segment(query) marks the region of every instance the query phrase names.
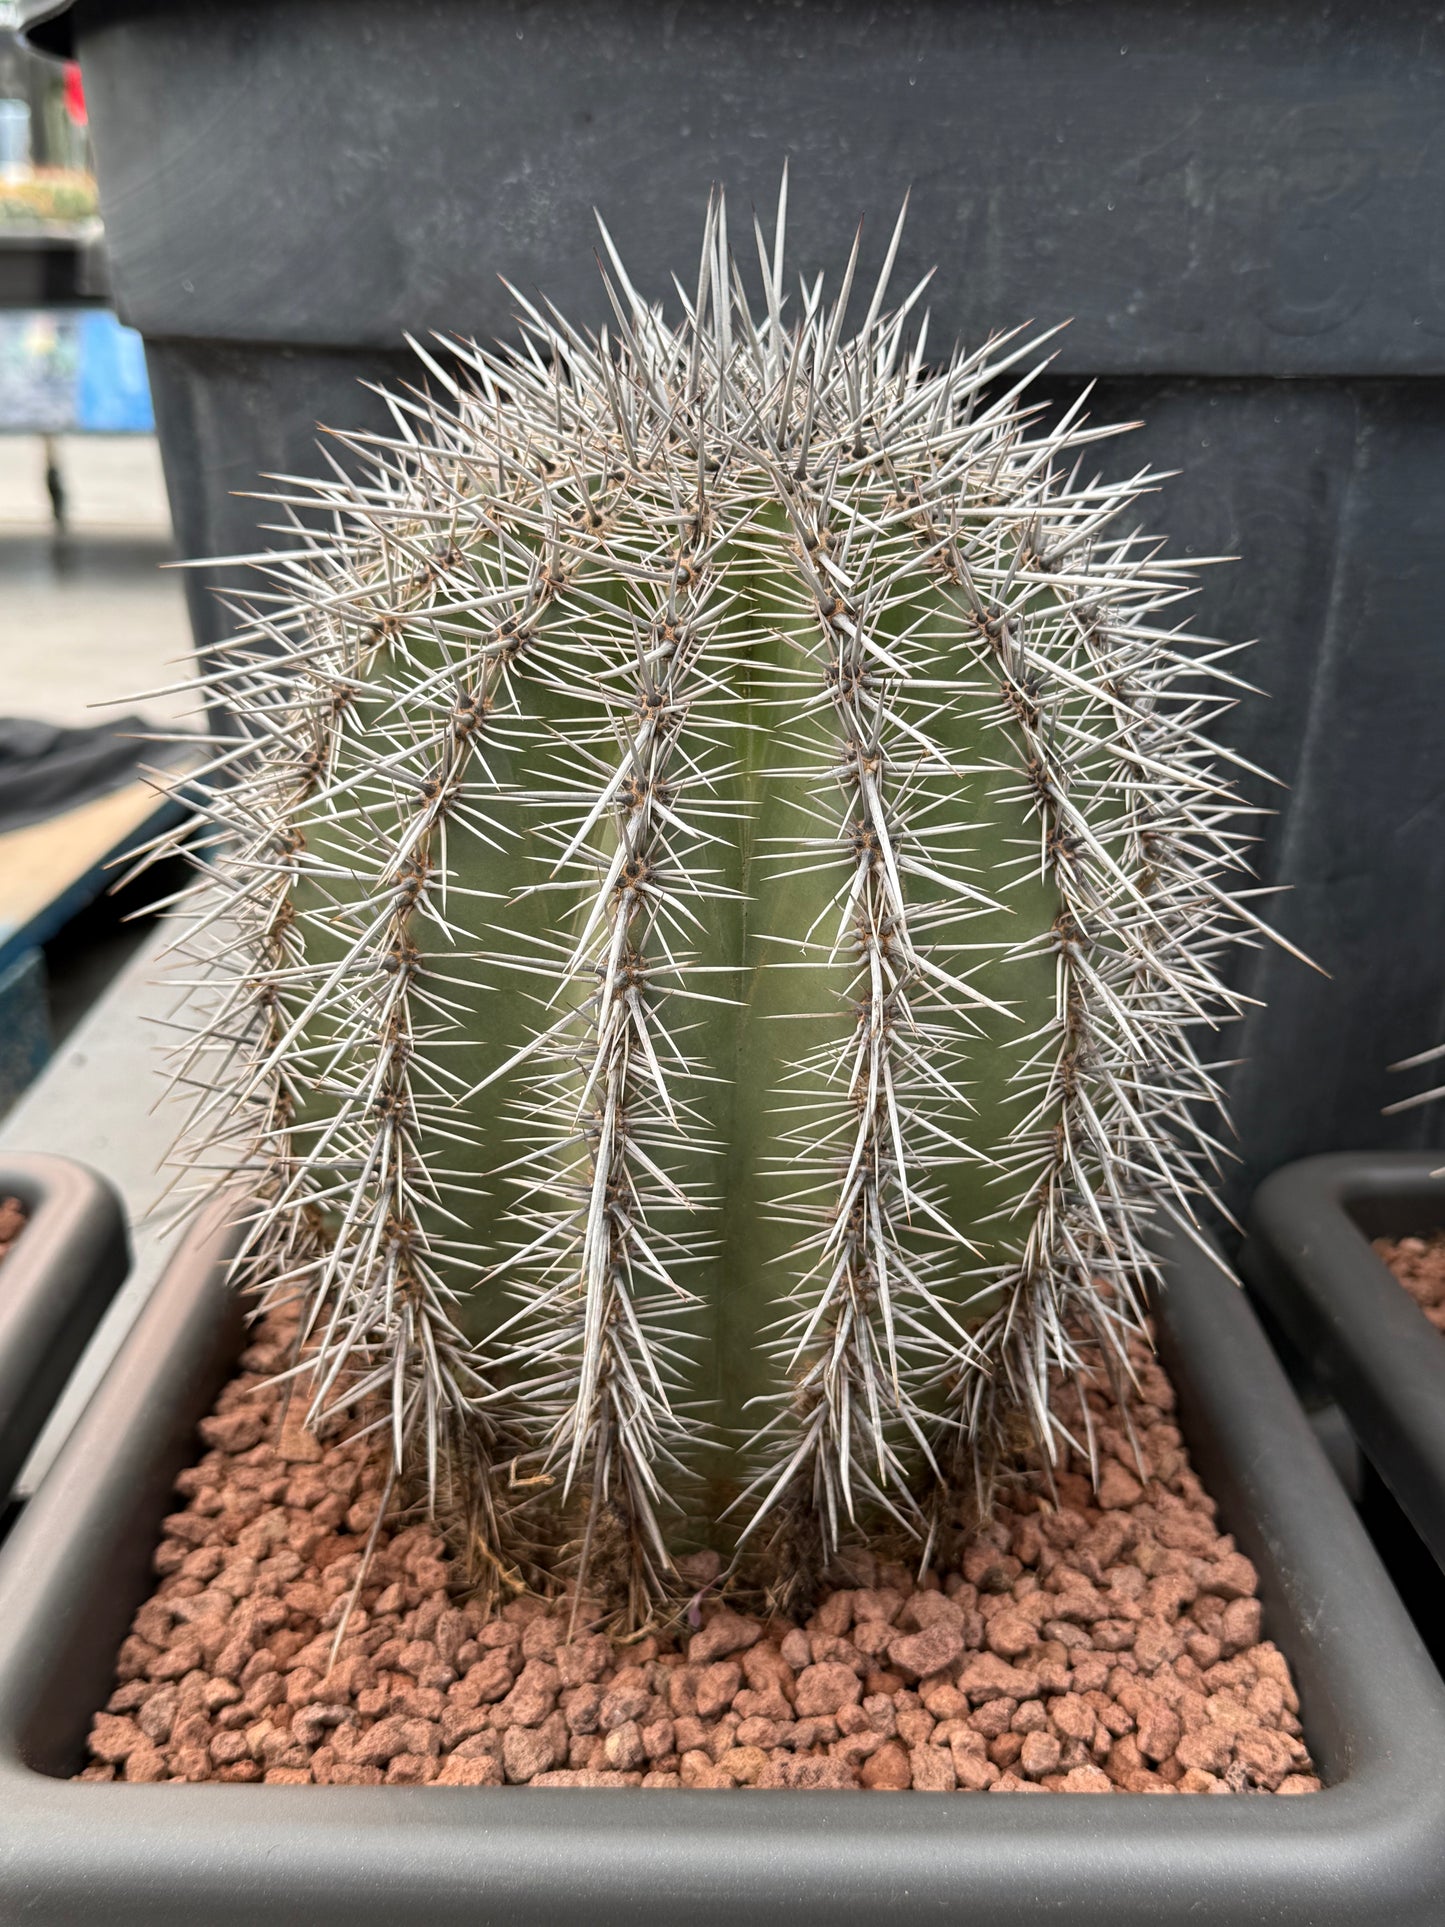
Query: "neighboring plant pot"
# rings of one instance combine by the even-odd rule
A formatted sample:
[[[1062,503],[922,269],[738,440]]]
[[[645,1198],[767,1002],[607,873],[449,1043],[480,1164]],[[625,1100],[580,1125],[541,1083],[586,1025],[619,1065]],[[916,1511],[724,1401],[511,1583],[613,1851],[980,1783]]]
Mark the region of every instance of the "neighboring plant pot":
[[[0,1197],[15,1196],[26,1208],[28,1219],[0,1268],[0,1504],[5,1499],[67,1379],[129,1269],[129,1250],[122,1206],[109,1184],[85,1167],[60,1156],[0,1153]]]
[[[1275,1173],[1260,1187],[1251,1209],[1242,1265],[1250,1285],[1319,1385],[1336,1400],[1367,1459],[1372,1463],[1440,1566],[1445,1569],[1445,1345],[1369,1243],[1373,1237],[1403,1237],[1445,1228],[1445,1180],[1438,1176],[1445,1154],[1347,1153],[1304,1160]]]
[[[222,1274],[235,1237],[223,1205],[194,1228],[0,1562],[0,1911],[40,1923],[256,1923],[506,1922],[508,1927],[668,1927],[682,1919],[694,1927],[845,1927],[963,1916],[978,1927],[1037,1927],[1063,1919],[1137,1927],[1175,1919],[1297,1927],[1353,1927],[1373,1917],[1404,1927],[1439,1921],[1445,1899],[1445,1693],[1323,1458],[1241,1294],[1191,1245],[1175,1246],[1156,1316],[1193,1460],[1260,1575],[1267,1630],[1289,1657],[1325,1792],[1293,1798],[874,1796],[825,1793],[78,1784],[59,1777],[80,1767],[90,1714],[106,1697],[116,1650],[150,1581],[150,1555],[194,1426],[230,1370],[242,1339],[241,1311]]]
[[[1237,1210],[1261,1174],[1314,1149],[1427,1142],[1419,1116],[1382,1121],[1381,1067],[1431,1036],[1445,928],[1445,870],[1434,721],[1445,705],[1427,546],[1445,515],[1445,387],[1445,290],[1437,214],[1445,192],[1445,70],[1417,52],[1435,28],[1429,6],[1323,10],[1312,0],[1239,0],[1183,11],[1169,0],[978,0],[961,7],[869,0],[656,9],[560,0],[519,8],[498,0],[297,0],[155,5],[146,0],[80,0],[36,36],[77,50],[84,68],[118,308],[145,337],[179,543],[187,558],[242,553],[270,544],[276,509],[246,496],[262,473],[322,473],[313,427],[386,428],[385,405],[357,381],[414,379],[402,332],[513,337],[514,296],[540,288],[581,325],[613,321],[593,263],[592,208],[603,210],[640,289],[662,299],[689,262],[709,183],[726,181],[736,209],[771,205],[789,155],[793,244],[809,273],[870,215],[859,285],[869,285],[904,190],[914,193],[896,284],[937,263],[932,340],[973,344],[1026,319],[1061,322],[1053,393],[1098,378],[1092,411],[1148,424],[1107,462],[1181,472],[1152,514],[1177,552],[1241,557],[1208,575],[1189,620],[1207,634],[1263,638],[1244,672],[1271,695],[1221,723],[1225,742],[1288,786],[1256,785],[1262,881],[1291,887],[1269,912],[1334,978],[1311,979],[1269,948],[1234,953],[1239,987],[1272,1006],[1229,1038],[1230,1082],[1243,1159],[1228,1187]],[[216,570],[187,576],[198,643],[213,646],[231,621]],[[1403,900],[1412,904],[1411,944],[1381,944]],[[733,237],[745,273],[753,246],[745,216]]]

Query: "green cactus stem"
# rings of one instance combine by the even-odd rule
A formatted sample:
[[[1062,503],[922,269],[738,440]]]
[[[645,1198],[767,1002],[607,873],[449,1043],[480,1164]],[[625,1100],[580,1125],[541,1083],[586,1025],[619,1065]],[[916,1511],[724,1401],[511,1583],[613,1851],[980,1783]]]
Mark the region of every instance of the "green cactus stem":
[[[1237,1007],[1216,972],[1225,945],[1264,928],[1226,884],[1244,865],[1247,821],[1205,733],[1233,697],[1228,655],[1179,621],[1189,576],[1119,518],[1151,478],[1081,480],[1098,428],[1031,403],[1024,340],[931,356],[918,296],[884,308],[894,246],[856,332],[845,334],[859,249],[830,303],[819,280],[788,294],[781,241],[756,234],[764,302],[750,307],[718,197],[709,210],[698,281],[675,323],[636,294],[603,229],[613,324],[594,338],[527,302],[519,350],[421,352],[426,388],[390,397],[394,433],[340,438],[362,478],[281,486],[295,536],[274,554],[204,697],[231,722],[206,783],[211,852],[186,945],[199,1013],[177,1074],[198,1093],[185,1159],[245,1165],[258,1198],[248,1266],[270,1296],[304,1298],[310,1418],[382,1408],[395,1465],[466,1526],[483,1569],[540,1587],[580,1577],[639,1618],[673,1585],[678,1554],[708,1541],[793,1599],[852,1532],[910,1536],[922,1560],[960,1494],[982,1489],[1019,1436],[1057,1448],[1048,1388],[1098,1345],[1120,1366],[1151,1280],[1150,1219],[1193,1224],[1222,1144],[1201,1120],[1221,1095],[1195,1044]]]

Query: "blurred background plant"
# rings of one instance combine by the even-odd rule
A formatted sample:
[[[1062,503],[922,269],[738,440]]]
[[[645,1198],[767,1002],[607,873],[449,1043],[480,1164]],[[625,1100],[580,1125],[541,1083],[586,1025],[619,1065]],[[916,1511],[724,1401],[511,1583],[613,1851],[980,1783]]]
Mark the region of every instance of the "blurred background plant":
[[[0,227],[32,221],[74,222],[96,216],[98,208],[83,87],[77,64],[47,61],[33,54],[19,39],[20,11],[16,5],[0,5]]]

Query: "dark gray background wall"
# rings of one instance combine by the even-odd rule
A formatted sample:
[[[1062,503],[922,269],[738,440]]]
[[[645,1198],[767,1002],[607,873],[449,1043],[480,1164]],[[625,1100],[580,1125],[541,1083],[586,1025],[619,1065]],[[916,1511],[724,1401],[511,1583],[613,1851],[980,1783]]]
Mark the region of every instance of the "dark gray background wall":
[[[1238,980],[1271,1007],[1226,1036],[1244,1162],[1234,1194],[1287,1157],[1344,1146],[1440,1142],[1437,1115],[1379,1116],[1406,1085],[1384,1065],[1445,1036],[1445,644],[1437,611],[1445,490],[1445,7],[1238,0],[714,0],[298,0],[190,6],[81,0],[73,18],[90,94],[116,288],[124,315],[146,333],[180,544],[193,556],[254,548],[262,509],[233,495],[263,471],[314,466],[314,422],[359,427],[379,418],[355,379],[401,375],[403,329],[508,335],[513,305],[496,276],[543,287],[577,319],[604,320],[590,208],[602,207],[640,287],[666,291],[668,270],[691,263],[709,182],[726,180],[741,252],[752,202],[771,210],[783,156],[791,160],[798,265],[839,262],[861,211],[875,262],[905,187],[914,203],[899,279],[937,262],[933,323],[943,339],[1070,317],[1050,382],[1100,377],[1095,414],[1148,423],[1108,460],[1181,469],[1150,513],[1182,553],[1239,555],[1202,582],[1199,625],[1229,638],[1259,638],[1249,672],[1271,695],[1236,712],[1229,740],[1287,781],[1261,831],[1261,878],[1291,886],[1272,913],[1333,975],[1328,983],[1278,955],[1241,953]],[[224,613],[198,582],[191,605],[202,644],[223,633]]]

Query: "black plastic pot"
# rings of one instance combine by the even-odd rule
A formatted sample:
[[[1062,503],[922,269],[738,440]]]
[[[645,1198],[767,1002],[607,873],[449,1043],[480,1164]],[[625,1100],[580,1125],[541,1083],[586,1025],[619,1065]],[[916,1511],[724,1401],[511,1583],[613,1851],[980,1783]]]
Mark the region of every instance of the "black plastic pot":
[[[76,1784],[59,1777],[79,1767],[89,1715],[107,1693],[115,1649],[150,1581],[149,1555],[195,1423],[226,1374],[240,1341],[239,1313],[220,1276],[231,1234],[220,1212],[192,1233],[0,1561],[0,1914],[33,1922],[196,1927],[361,1927],[412,1919],[481,1927],[739,1927],[870,1927],[932,1919],[1002,1927],[1248,1923],[1281,1927],[1425,1927],[1445,1914],[1445,1691],[1373,1557],[1240,1293],[1192,1246],[1178,1248],[1158,1311],[1164,1357],[1181,1395],[1181,1423],[1225,1521],[1260,1570],[1268,1632],[1287,1652],[1302,1694],[1307,1740],[1328,1784],[1322,1794],[1290,1798],[882,1797],[842,1794]]]
[[[1056,346],[1063,387],[1097,377],[1096,415],[1148,424],[1105,462],[1183,470],[1146,512],[1180,551],[1242,558],[1207,574],[1197,616],[1206,633],[1262,639],[1244,671],[1270,693],[1224,725],[1233,745],[1290,786],[1258,787],[1263,881],[1292,886],[1272,914],[1334,977],[1328,984],[1268,949],[1239,953],[1238,983],[1272,1007],[1227,1042],[1244,1162],[1231,1187],[1240,1209],[1260,1174],[1311,1150],[1431,1141],[1438,1127],[1422,1113],[1384,1121],[1382,1067],[1442,1029],[1436,958],[1445,947],[1445,818],[1434,720],[1445,707],[1445,655],[1438,643],[1438,537],[1445,505],[1445,42],[1434,0],[1355,8],[1282,0],[759,0],[745,7],[708,0],[400,0],[83,0],[35,32],[78,51],[85,73],[118,308],[145,335],[179,544],[188,557],[250,552],[273,511],[237,497],[262,473],[316,470],[313,423],[380,427],[387,419],[357,379],[412,378],[403,330],[511,336],[514,304],[497,279],[542,287],[580,322],[610,319],[594,265],[593,206],[603,209],[639,285],[662,296],[694,256],[709,183],[727,181],[745,269],[751,205],[771,208],[784,155],[792,157],[792,224],[800,268],[838,261],[864,211],[875,265],[904,189],[914,192],[898,283],[936,262],[934,340],[977,340],[1024,319],[1073,322]],[[206,647],[229,621],[205,580],[189,577],[193,626]],[[1402,901],[1411,904],[1411,944],[1380,944]]]
[[[58,1395],[129,1268],[129,1251],[123,1212],[115,1192],[104,1180],[74,1161],[54,1156],[0,1153],[0,1196],[16,1196],[29,1212],[29,1220],[0,1268],[0,1507],[5,1500]]]
[[[1445,1341],[1436,1334],[1367,1241],[1375,1236],[1411,1236],[1445,1227],[1445,1180],[1435,1174],[1445,1162],[1440,1153],[1336,1155],[1305,1160],[1272,1175],[1255,1195],[1242,1262],[1249,1283],[1318,1383],[1337,1401],[1362,1449],[1441,1567],[1445,1569]]]

